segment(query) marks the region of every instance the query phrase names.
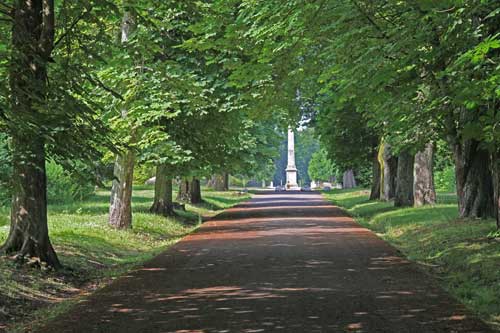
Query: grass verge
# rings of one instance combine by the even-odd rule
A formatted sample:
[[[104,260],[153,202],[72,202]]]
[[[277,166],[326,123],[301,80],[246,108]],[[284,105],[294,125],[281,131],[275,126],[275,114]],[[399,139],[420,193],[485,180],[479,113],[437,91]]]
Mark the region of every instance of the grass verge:
[[[133,194],[133,229],[120,231],[109,228],[107,222],[109,203],[109,190],[100,190],[88,200],[71,204],[53,205],[49,206],[49,227],[51,240],[65,269],[60,272],[46,271],[25,266],[18,266],[8,258],[0,257],[0,331],[15,332],[31,331],[69,308],[78,297],[85,295],[103,286],[132,268],[150,259],[173,244],[196,228],[203,217],[211,216],[250,197],[236,192],[219,192],[203,190],[204,203],[200,205],[186,205],[186,212],[180,212],[177,218],[166,218],[148,213],[154,193],[152,186],[135,186]],[[0,243],[4,242],[8,234],[9,228],[8,208],[0,207]]]
[[[457,213],[456,196],[449,193],[438,193],[438,205],[417,208],[395,208],[391,202],[369,201],[369,192],[365,190],[350,189],[325,192],[324,196],[335,204],[346,209],[359,223],[375,232],[384,239],[404,253],[409,259],[418,263],[439,280],[442,286],[452,295],[496,329],[500,331],[500,240],[488,237],[495,229],[495,222],[491,220],[469,220],[458,219]]]

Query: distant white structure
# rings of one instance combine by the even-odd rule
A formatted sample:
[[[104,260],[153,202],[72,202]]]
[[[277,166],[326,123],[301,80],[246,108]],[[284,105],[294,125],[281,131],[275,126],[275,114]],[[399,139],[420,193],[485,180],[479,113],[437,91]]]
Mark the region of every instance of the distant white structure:
[[[294,139],[294,132],[290,127],[288,130],[288,161],[286,171],[286,186],[287,190],[301,190],[297,183],[297,169],[295,163]]]
[[[313,180],[312,180],[310,185],[311,189],[316,189],[318,188],[318,184]]]

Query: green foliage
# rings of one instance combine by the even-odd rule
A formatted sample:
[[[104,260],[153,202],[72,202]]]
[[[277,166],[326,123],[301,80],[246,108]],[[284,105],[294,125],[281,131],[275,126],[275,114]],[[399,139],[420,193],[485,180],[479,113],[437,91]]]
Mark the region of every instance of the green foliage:
[[[334,175],[335,171],[335,167],[333,163],[329,160],[326,150],[320,149],[313,154],[308,168],[310,179],[317,181],[328,181]]]
[[[357,182],[358,186],[366,187],[370,187],[372,183],[373,174],[372,167],[373,166],[368,163],[367,163],[355,170],[355,178]]]
[[[309,184],[312,180],[310,177],[308,168],[313,155],[319,148],[319,143],[317,139],[314,134],[314,128],[304,128],[298,131],[295,137],[295,147],[296,165],[298,173],[298,179],[300,184]]]
[[[456,192],[455,170],[453,166],[449,166],[441,170],[437,170],[434,174],[434,178],[436,190],[444,192]]]
[[[76,201],[81,201],[90,197],[94,192],[95,188],[95,184],[90,183],[81,179],[77,178],[66,171],[59,165],[53,162],[48,162],[46,165],[47,179],[47,194],[48,202],[52,204],[70,203]]]
[[[155,176],[156,171],[155,168],[148,164],[139,164],[141,165],[136,165],[134,169],[134,183],[138,185],[146,184],[145,183],[146,181],[151,178]]]

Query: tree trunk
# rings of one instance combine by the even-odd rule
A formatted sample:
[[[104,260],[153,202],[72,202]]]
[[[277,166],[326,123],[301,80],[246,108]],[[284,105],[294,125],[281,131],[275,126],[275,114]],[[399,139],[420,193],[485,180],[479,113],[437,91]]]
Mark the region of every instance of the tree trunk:
[[[492,162],[488,152],[479,148],[479,142],[472,140],[466,140],[462,143],[457,143],[453,145],[455,164],[456,183],[459,209],[459,216],[462,218],[468,217],[477,218],[486,218],[495,216],[494,202],[493,179],[491,171],[487,166]]]
[[[394,205],[397,207],[408,207],[413,206],[414,202],[413,185],[414,187],[414,166],[415,160],[414,155],[406,151],[402,151],[398,157],[396,191],[394,201]]]
[[[344,188],[348,189],[356,187],[356,182],[354,176],[353,170],[350,169],[350,170],[345,171],[343,175],[343,188]]]
[[[131,205],[132,197],[132,187],[135,158],[135,154],[132,149],[128,149],[116,157],[114,169],[114,176],[112,184],[110,203],[109,224],[118,229],[132,228],[132,209]],[[121,40],[122,44],[127,43],[131,34],[135,28],[135,20],[131,12],[126,11],[123,16],[121,27]],[[122,109],[122,118],[127,118],[127,109]],[[134,134],[132,128],[131,138],[133,142]]]
[[[18,258],[31,257],[37,257],[41,261],[56,269],[62,267],[50,242],[48,233],[47,216],[46,172],[45,167],[45,142],[39,131],[42,124],[39,123],[42,109],[46,106],[47,86],[47,65],[53,49],[55,28],[54,23],[54,5],[52,0],[43,0],[22,1],[15,1],[12,35],[12,55],[9,76],[11,92],[11,108],[10,121],[15,126],[29,121],[31,125],[21,129],[14,127],[12,133],[13,173],[12,177],[13,191],[10,232],[5,244],[0,248],[0,253],[15,254]]]
[[[379,160],[381,168],[381,186],[380,184],[381,192],[380,200],[384,200],[388,201],[394,198],[396,190],[396,181],[398,160],[397,157],[393,156],[391,151],[391,147],[388,143],[383,143],[380,148],[379,155]]]
[[[195,177],[194,176],[191,182],[190,195],[190,202],[193,204],[197,204],[202,203],[203,199],[202,201],[201,191],[200,180]]]
[[[380,189],[381,183],[381,171],[380,164],[378,160],[378,154],[376,150],[375,150],[372,162],[372,184],[370,194],[370,200],[375,200],[380,199],[380,195],[381,193]]]
[[[224,172],[223,175],[223,185],[224,191],[229,191],[229,174],[228,172]]]
[[[45,159],[44,144],[39,138],[36,142],[30,139],[21,141],[17,138],[13,138],[13,174],[12,178],[13,188],[13,197],[11,211],[11,219],[10,232],[7,240],[0,250],[8,254],[15,254],[18,258],[31,257],[36,257],[56,269],[62,267],[51,244],[48,233]]]
[[[217,191],[228,191],[229,189],[229,174],[225,172],[221,174],[216,174],[212,176],[212,178],[210,182],[213,189]]]
[[[158,165],[156,169],[156,177],[155,186],[154,201],[152,207],[150,208],[150,212],[156,214],[166,216],[175,216],[172,190],[173,192],[172,178],[168,171],[168,167],[165,165]]]
[[[492,156],[492,169],[494,189],[494,206],[496,222],[497,228],[500,229],[500,151],[497,150]]]
[[[434,158],[434,144],[428,143],[423,151],[419,152],[415,155],[414,172],[414,206],[433,205],[436,203],[436,194],[434,184],[433,172]]]
[[[109,217],[109,224],[115,228],[120,229],[132,228],[132,209],[131,205],[133,176],[135,160],[135,154],[131,149],[121,155],[117,156],[114,168],[114,175],[112,184]]]
[[[176,200],[182,202],[192,203],[191,202],[191,189],[190,191],[191,185],[188,179],[181,179],[179,184],[179,188]]]

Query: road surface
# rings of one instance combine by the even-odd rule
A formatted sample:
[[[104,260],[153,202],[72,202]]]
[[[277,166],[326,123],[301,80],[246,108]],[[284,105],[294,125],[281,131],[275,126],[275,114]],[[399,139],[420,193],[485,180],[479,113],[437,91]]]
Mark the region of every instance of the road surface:
[[[489,332],[488,327],[449,297],[434,281],[373,233],[357,224],[340,209],[331,205],[316,193],[278,193],[268,192],[256,196],[248,202],[229,210],[203,225],[200,229],[145,265],[95,293],[80,303],[71,311],[55,320],[41,332],[169,332],[173,333],[290,332]]]

